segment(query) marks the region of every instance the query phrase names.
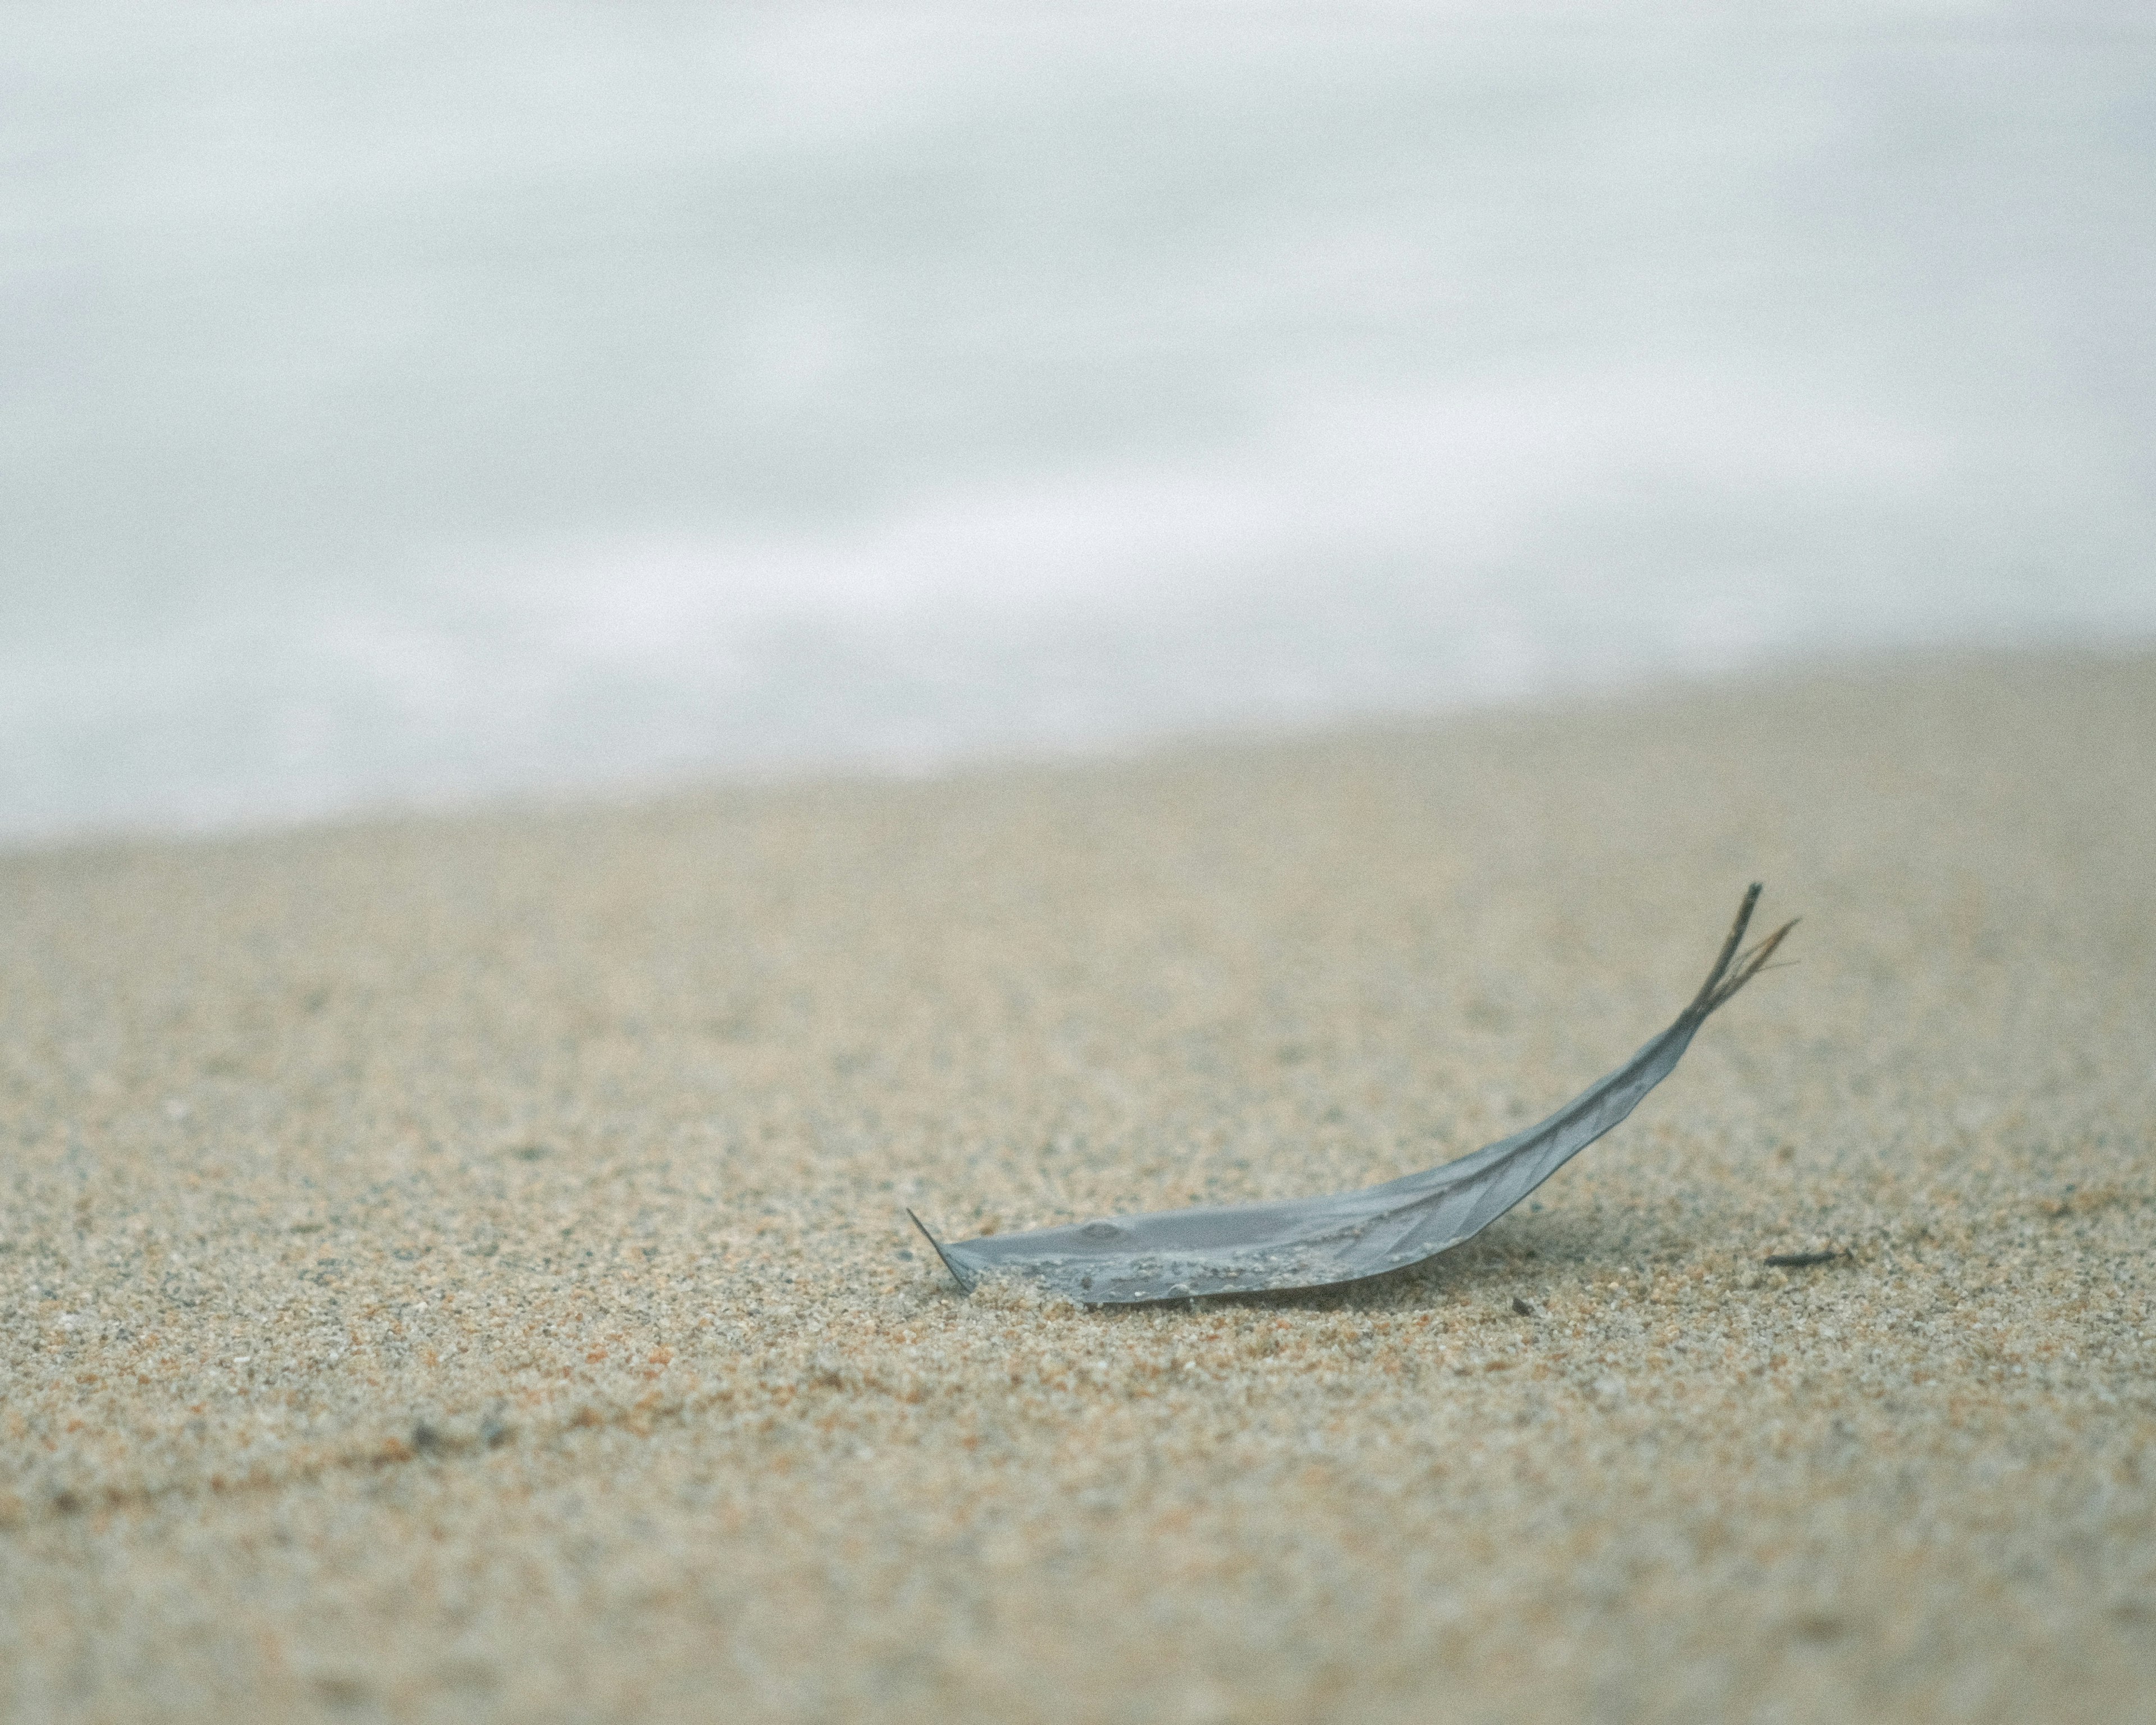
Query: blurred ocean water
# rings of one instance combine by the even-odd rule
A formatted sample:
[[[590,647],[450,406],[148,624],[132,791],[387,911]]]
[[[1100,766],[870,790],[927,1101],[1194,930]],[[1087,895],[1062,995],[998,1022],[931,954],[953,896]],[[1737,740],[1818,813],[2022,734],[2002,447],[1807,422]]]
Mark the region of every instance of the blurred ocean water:
[[[364,807],[844,763],[913,769],[973,753],[1086,749],[1172,733],[1408,711],[1825,655],[1937,644],[2140,641],[2156,626],[2156,18],[2138,5],[1899,3],[1758,8],[1440,3],[851,6],[602,3],[160,6],[16,3],[0,47],[0,839],[277,821]]]

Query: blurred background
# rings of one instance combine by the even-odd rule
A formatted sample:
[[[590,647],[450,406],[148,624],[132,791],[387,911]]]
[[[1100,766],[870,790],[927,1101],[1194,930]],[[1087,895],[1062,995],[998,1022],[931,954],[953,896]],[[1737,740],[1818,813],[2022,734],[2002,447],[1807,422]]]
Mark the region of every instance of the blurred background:
[[[2156,24],[2147,8],[2056,0],[1691,8],[1637,3],[1028,4],[149,4],[0,0],[0,839],[268,823],[363,809],[836,766],[916,771],[974,755],[1088,751],[1188,732],[1292,726],[1914,648],[2146,641],[2156,633]]]

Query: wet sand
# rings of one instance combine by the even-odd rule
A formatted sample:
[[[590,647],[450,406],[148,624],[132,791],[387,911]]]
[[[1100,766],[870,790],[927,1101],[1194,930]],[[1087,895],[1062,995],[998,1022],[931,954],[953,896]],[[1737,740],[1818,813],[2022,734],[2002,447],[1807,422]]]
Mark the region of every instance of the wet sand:
[[[199,842],[115,844],[0,857],[0,1709],[10,1719],[1823,1720],[2147,1717],[2156,1666],[2156,657],[1964,660],[903,784],[833,783]],[[1789,957],[1718,1014],[1640,1112],[1475,1242],[1417,1271],[1327,1292],[1096,1313],[1000,1286],[959,1298],[905,1221],[906,1204],[952,1235],[1368,1183],[1466,1153],[1546,1111],[1627,1055],[1689,998],[1751,878],[1768,923],[1802,914]]]

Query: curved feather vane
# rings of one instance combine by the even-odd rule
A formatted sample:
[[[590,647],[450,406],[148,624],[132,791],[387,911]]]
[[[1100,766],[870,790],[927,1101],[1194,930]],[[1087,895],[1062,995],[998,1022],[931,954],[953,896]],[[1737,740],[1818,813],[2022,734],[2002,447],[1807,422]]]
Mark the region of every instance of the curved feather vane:
[[[1794,924],[1793,921],[1748,950],[1738,950],[1762,887],[1751,885],[1706,983],[1676,1020],[1620,1067],[1538,1124],[1444,1166],[1356,1192],[1288,1202],[1184,1209],[945,1244],[913,1218],[961,1287],[969,1292],[987,1274],[1021,1274],[1086,1304],[1125,1303],[1256,1291],[1308,1288],[1355,1280],[1420,1263],[1472,1237],[1526,1197],[1577,1153],[1624,1120],[1649,1091],[1672,1070],[1701,1024],[1763,969]]]

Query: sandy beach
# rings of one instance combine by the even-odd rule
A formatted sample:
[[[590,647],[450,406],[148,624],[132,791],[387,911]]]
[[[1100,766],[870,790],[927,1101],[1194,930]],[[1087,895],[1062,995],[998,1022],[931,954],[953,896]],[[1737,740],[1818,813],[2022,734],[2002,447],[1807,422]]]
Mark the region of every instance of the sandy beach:
[[[831,782],[191,842],[113,843],[0,856],[0,1710],[8,1720],[1589,1721],[2128,1720],[2156,1708],[2156,657],[1958,660],[907,783]],[[1640,1112],[1474,1242],[1415,1271],[1325,1292],[1096,1312],[998,1285],[961,1298],[906,1223],[906,1205],[952,1236],[1372,1183],[1466,1153],[1539,1117],[1630,1055],[1689,998],[1752,879],[1768,926],[1801,915],[1789,957],[1719,1014]]]

